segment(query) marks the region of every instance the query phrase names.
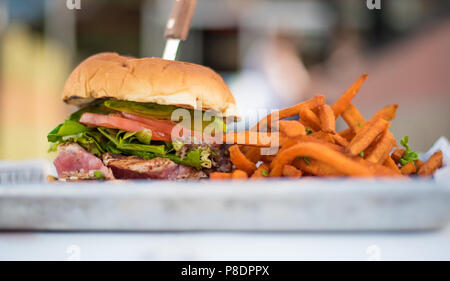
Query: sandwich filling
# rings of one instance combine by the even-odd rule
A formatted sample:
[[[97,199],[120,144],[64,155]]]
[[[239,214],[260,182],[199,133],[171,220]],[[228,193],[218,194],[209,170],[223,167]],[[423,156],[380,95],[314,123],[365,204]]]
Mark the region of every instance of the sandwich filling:
[[[109,99],[104,99],[93,102],[70,115],[65,121],[50,132],[47,137],[51,144],[50,151],[58,151],[59,155],[54,162],[60,179],[71,180],[85,179],[142,178],[173,179],[194,179],[205,177],[212,171],[226,172],[232,169],[225,146],[214,142],[211,137],[207,138],[202,133],[207,130],[212,136],[226,132],[226,125],[221,118],[212,116],[204,117],[209,113],[177,107],[172,105],[161,105],[153,103],[142,103]],[[172,117],[177,109],[182,109],[182,114],[174,114],[179,117],[174,122]]]

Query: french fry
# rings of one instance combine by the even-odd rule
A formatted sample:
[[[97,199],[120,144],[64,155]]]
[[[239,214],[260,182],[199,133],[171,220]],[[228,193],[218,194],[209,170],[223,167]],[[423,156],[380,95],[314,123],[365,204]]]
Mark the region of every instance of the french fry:
[[[302,176],[302,172],[295,167],[291,165],[285,165],[283,168],[282,174],[284,177],[295,178],[299,178]]]
[[[343,130],[337,133],[342,137],[344,138],[348,141],[350,141],[354,138],[355,134],[351,128],[346,128],[348,129]]]
[[[319,131],[311,134],[310,136],[318,140],[319,140],[330,143],[334,144],[336,142],[330,134],[323,131]]]
[[[395,118],[396,114],[396,109],[397,111],[398,105],[396,104],[392,105],[389,105],[383,108],[376,113],[368,122],[372,123],[379,119],[383,119],[387,121],[389,121]],[[397,142],[396,144],[395,138],[393,138],[394,142],[393,146],[396,147],[397,147]]]
[[[353,104],[349,104],[349,106],[342,113],[342,117],[349,127],[356,133],[359,131],[366,122],[364,118],[358,110]]]
[[[329,105],[326,104],[318,106],[318,110],[321,127],[322,131],[329,133],[335,133],[335,124],[336,122],[333,110],[332,109]]]
[[[234,179],[238,179],[239,180],[244,179],[248,179],[248,174],[244,171],[237,169],[232,172],[232,177],[230,178]]]
[[[349,143],[346,139],[338,134],[333,134],[330,136],[334,139],[335,143],[336,143],[343,147],[347,147]]]
[[[360,163],[365,166],[377,177],[402,177],[402,175],[396,172],[389,168],[379,164],[368,161],[360,157],[354,157],[354,160]]]
[[[279,131],[283,133],[285,135],[290,138],[295,137],[302,135],[306,135],[305,128],[300,122],[293,120],[280,120],[279,123]]]
[[[389,129],[390,125],[389,121],[395,118],[398,105],[394,104],[384,107],[366,121],[357,108],[352,104],[352,100],[368,76],[364,74],[331,106],[324,104],[324,96],[316,95],[311,99],[293,106],[276,111],[261,119],[250,131],[234,132],[224,135],[225,142],[233,145],[229,148],[230,158],[236,169],[231,173],[210,173],[210,179],[245,179],[249,177],[253,179],[281,176],[295,178],[306,176],[336,177],[341,176],[366,177],[403,177],[416,173],[421,176],[431,176],[442,164],[442,152],[437,152],[424,163],[419,160],[409,163],[400,168],[398,163],[405,153],[405,149],[397,149],[390,155],[391,150],[397,146],[395,139]],[[350,128],[336,133],[336,119],[340,114]],[[278,150],[275,155],[262,155],[261,147],[274,147]],[[299,114],[299,121],[282,119]],[[260,161],[264,162],[256,168],[256,164]],[[307,135],[306,128],[313,130]],[[269,141],[273,143],[264,143]]]
[[[390,124],[389,122],[383,119],[379,119],[374,122],[370,122],[366,123],[363,127],[355,136],[346,149],[346,152],[353,156],[355,156],[359,154],[367,148],[376,138],[380,134],[384,131],[388,129]]]
[[[416,172],[416,168],[413,162],[410,162],[408,163],[402,167],[401,168],[400,170],[403,175],[408,175],[412,174]]]
[[[443,155],[441,150],[439,150],[432,155],[420,168],[417,173],[419,176],[423,177],[427,177],[432,176],[434,172],[442,166]]]
[[[400,148],[401,149],[396,149],[391,155],[391,157],[394,161],[396,164],[399,164],[399,160],[402,158],[406,151],[406,149]]]
[[[367,123],[361,114],[358,110],[354,105],[350,104],[342,114],[343,118],[350,128],[346,130],[339,132],[340,135],[346,138],[351,141],[352,137],[350,131],[356,133],[360,131],[365,124]],[[390,105],[383,108],[374,115],[368,122],[372,123],[376,121],[381,118],[389,121],[395,118],[396,112],[398,105],[394,104],[395,105]],[[394,146],[396,146],[395,139],[394,140]]]
[[[318,143],[326,146],[336,151],[343,153],[345,149],[339,145],[335,144],[334,141],[330,135],[326,133],[322,132],[317,132],[310,135],[302,136],[297,137],[289,140],[290,143],[295,142],[295,143],[310,142]]]
[[[384,163],[393,147],[394,143],[394,138],[392,134],[387,130],[386,130],[377,141],[374,145],[370,152],[368,153],[366,158],[365,159],[370,162],[377,163],[381,164]]]
[[[246,158],[250,160],[252,162],[256,164],[261,158],[260,151],[260,147],[250,147],[244,154]]]
[[[232,173],[215,172],[213,172],[209,174],[209,178],[212,180],[218,180],[231,179],[232,177]]]
[[[397,103],[392,105],[390,105],[386,106],[377,112],[369,121],[374,121],[381,118],[386,120],[389,121],[394,119],[396,115],[396,111],[398,107]]]
[[[245,156],[240,150],[238,145],[233,145],[229,147],[229,149],[231,162],[234,164],[237,169],[245,171],[248,175],[251,175],[256,169],[256,165],[248,159]]]
[[[367,148],[362,152],[358,155],[359,157],[366,158],[372,151],[374,149],[377,142],[380,138],[380,136],[379,136],[374,140],[375,141],[371,143],[373,144],[370,144],[368,148]]]
[[[278,132],[279,134],[278,146],[280,147],[284,145],[284,143],[290,139],[290,138],[283,134],[284,133]],[[294,137],[297,138],[302,136],[297,136],[299,137]]]
[[[274,160],[272,161],[270,175],[272,177],[278,177],[282,175],[283,166],[291,163],[297,157],[307,156],[328,164],[342,173],[350,176],[369,177],[374,174],[369,169],[338,152],[329,148],[322,144],[310,142],[306,142],[304,143],[299,143],[289,148],[282,152],[278,153]]]
[[[285,141],[281,147],[278,152],[279,153],[298,143],[302,141],[301,140],[304,138],[290,138]]]
[[[420,160],[416,160],[414,163],[417,171],[423,166],[424,162]]]
[[[271,122],[279,120],[296,115],[305,109],[311,109],[323,104],[325,100],[324,96],[320,95],[315,95],[312,99],[298,104],[291,107],[285,108],[278,111],[272,113],[261,119],[256,125],[251,128],[251,131],[259,131],[267,126],[270,127]],[[278,115],[278,118],[275,117]]]
[[[264,178],[268,177],[269,173],[269,165],[266,163],[262,163],[252,175],[250,178],[255,179],[260,178]]]
[[[340,98],[331,106],[333,110],[336,119],[345,109],[346,109],[351,102],[351,101],[357,93],[364,82],[365,80],[368,76],[367,74],[363,74],[362,76],[358,78],[358,80],[354,82],[351,86],[346,92],[342,94]]]
[[[397,174],[401,174],[401,172],[397,165],[394,161],[390,156],[388,156],[383,165],[391,169],[392,170]]]
[[[325,163],[318,161],[314,159],[302,157],[298,157],[298,159],[295,159],[292,163],[292,165],[299,169],[305,173],[306,173],[317,176],[330,177],[344,176],[344,174],[336,170],[336,169],[329,165]]]
[[[306,126],[304,127],[308,127],[314,131],[318,131],[321,129],[321,125],[320,120],[314,112],[310,109],[306,109],[302,111],[299,113],[300,121]]]

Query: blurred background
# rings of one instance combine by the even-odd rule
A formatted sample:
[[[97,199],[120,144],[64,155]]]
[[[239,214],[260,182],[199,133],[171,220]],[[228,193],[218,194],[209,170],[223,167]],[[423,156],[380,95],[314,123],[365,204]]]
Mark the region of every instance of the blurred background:
[[[320,1],[284,0],[198,0],[189,39],[181,45],[178,59],[208,66],[221,73],[235,95],[242,114],[262,108],[273,109],[291,105],[318,93],[326,96],[330,104],[364,72],[370,76],[353,102],[367,119],[384,105],[396,103],[400,106],[391,128],[397,139],[409,134],[412,147],[419,151],[426,151],[440,135],[450,138],[450,0],[381,0],[381,9],[369,9],[365,0]],[[19,159],[48,157],[46,135],[74,109],[61,103],[60,95],[66,77],[80,61],[97,52],[110,51],[138,57],[162,55],[164,44],[164,29],[173,1],[166,0],[0,0],[0,159]],[[346,127],[341,121],[340,128]]]

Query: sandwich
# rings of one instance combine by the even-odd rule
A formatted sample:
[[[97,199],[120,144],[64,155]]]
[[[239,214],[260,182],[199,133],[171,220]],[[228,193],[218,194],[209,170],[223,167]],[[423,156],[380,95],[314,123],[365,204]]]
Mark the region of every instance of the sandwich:
[[[207,178],[211,172],[230,172],[232,167],[226,145],[219,141],[226,131],[227,123],[238,120],[239,116],[234,97],[222,78],[210,68],[190,63],[164,60],[160,58],[136,58],[121,56],[115,53],[101,53],[92,56],[80,63],[68,77],[63,89],[63,102],[79,108],[48,134],[47,138],[51,145],[49,150],[59,153],[54,161],[59,180],[65,181],[88,180],[137,179],[155,179],[182,180]]]

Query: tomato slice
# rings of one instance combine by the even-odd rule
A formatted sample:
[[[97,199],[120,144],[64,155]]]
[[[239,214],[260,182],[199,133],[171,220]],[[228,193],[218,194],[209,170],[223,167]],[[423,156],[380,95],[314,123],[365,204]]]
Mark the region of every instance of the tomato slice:
[[[148,129],[152,130],[152,140],[156,140],[165,141],[171,142],[171,132],[174,125],[170,121],[157,119],[144,122],[139,122],[145,120],[138,118],[134,118],[139,120],[134,120],[126,118],[118,114],[112,114],[106,115],[84,112],[79,121],[84,124],[88,126],[95,127],[104,127],[124,130],[130,132],[135,132],[140,131],[144,129]]]
[[[187,141],[186,138],[190,136],[196,138],[200,140],[204,139],[201,132],[195,132],[183,127],[175,122],[168,120],[161,120],[151,117],[147,117],[149,116],[144,117],[139,115],[129,113],[121,112],[122,115],[128,119],[134,120],[144,124],[150,126],[159,132],[165,135],[172,135],[172,131],[175,126],[179,126],[177,131],[178,133],[177,140],[182,141]],[[214,141],[210,141],[211,144]]]
[[[145,117],[138,115],[129,113],[121,112],[121,113],[125,118],[139,122],[151,127],[152,129],[165,135],[171,135],[173,127],[174,127],[178,124],[174,122],[169,120],[161,120],[151,117]]]

